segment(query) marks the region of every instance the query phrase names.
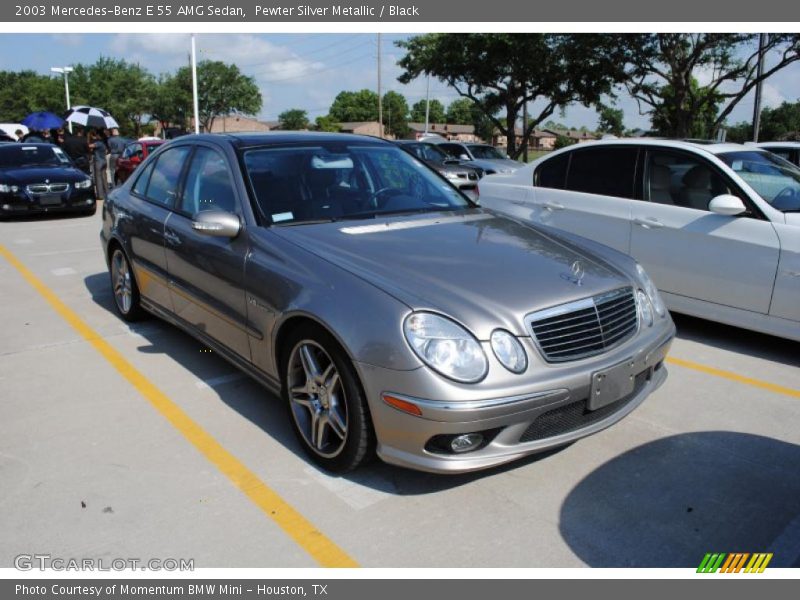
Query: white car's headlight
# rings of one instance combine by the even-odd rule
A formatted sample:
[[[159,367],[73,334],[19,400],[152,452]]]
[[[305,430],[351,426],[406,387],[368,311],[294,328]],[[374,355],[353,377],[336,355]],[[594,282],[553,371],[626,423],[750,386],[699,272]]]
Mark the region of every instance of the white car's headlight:
[[[0,193],[15,193],[17,192],[19,188],[17,186],[5,184],[0,184]]]
[[[91,187],[92,185],[92,180],[87,178],[87,179],[77,182],[74,184],[76,189],[87,189]]]
[[[456,172],[444,171],[443,173],[444,177],[450,180],[456,180],[459,178],[457,173]]]
[[[637,306],[639,314],[640,323],[645,326],[650,327],[654,324],[654,319],[653,308],[646,294],[641,290],[637,290]]]
[[[404,333],[410,345],[419,358],[430,367],[445,376],[458,381],[470,383],[479,381],[485,376],[488,369],[488,362],[480,344],[467,330],[447,318],[431,313],[420,312],[409,315],[404,321]]]
[[[507,331],[498,329],[492,333],[490,340],[493,351],[495,355],[501,364],[510,371],[518,374],[524,372],[527,368],[527,357],[524,349],[516,337]]]
[[[644,290],[648,297],[657,315],[663,318],[666,314],[666,308],[655,285],[641,265],[637,263],[637,272],[644,287]]]

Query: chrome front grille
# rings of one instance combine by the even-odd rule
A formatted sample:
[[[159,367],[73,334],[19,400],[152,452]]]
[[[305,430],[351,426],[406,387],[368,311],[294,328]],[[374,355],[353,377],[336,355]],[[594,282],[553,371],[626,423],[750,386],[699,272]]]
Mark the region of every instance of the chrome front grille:
[[[38,184],[29,184],[26,188],[29,193],[36,194],[61,193],[67,191],[69,187],[69,183],[40,183]]]
[[[632,288],[622,288],[617,290],[533,313],[526,318],[531,330],[533,337],[547,362],[562,362],[581,359],[596,355],[630,338],[638,328],[638,317],[635,296]]]

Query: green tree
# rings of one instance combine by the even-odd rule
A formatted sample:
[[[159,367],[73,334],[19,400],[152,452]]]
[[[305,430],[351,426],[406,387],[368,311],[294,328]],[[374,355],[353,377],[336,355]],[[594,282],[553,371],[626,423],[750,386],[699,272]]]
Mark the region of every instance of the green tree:
[[[453,101],[448,105],[446,119],[448,124],[457,124],[466,125],[473,124],[474,118],[474,113],[476,106],[475,102],[467,98],[460,98]]]
[[[564,135],[558,135],[554,144],[554,151],[574,144],[576,141]]]
[[[762,109],[759,137],[762,140],[774,140],[797,139],[800,132],[800,102],[789,103],[784,101],[781,105],[773,109],[769,108]]]
[[[278,119],[280,124],[280,128],[284,130],[304,130],[308,128],[309,124],[307,111],[300,109],[289,109],[279,114]]]
[[[409,111],[407,101],[403,95],[394,91],[388,91],[382,98],[383,117],[385,132],[397,138],[402,138],[408,133],[409,129],[407,124]]]
[[[726,135],[726,142],[743,143],[747,141],[752,141],[752,123],[744,121],[731,126],[726,127],[727,132]]]
[[[188,70],[180,75],[163,74],[158,78],[154,94],[150,102],[150,109],[152,118],[158,121],[163,129],[171,126],[188,127],[193,110],[192,104],[191,81],[184,80],[189,74]]]
[[[75,65],[74,70],[70,75],[70,86],[72,105],[84,104],[104,109],[109,112],[120,125],[123,132],[137,136],[141,134],[143,124],[148,120],[152,110],[151,105],[157,86],[154,76],[141,66],[124,60],[101,57],[95,63],[87,65],[83,64]]]
[[[428,119],[428,123],[445,123],[445,106],[437,99],[431,99],[430,103]],[[410,121],[424,123],[426,119],[426,100],[424,99],[415,103],[411,108]]]
[[[396,43],[408,52],[398,63],[404,71],[399,78],[400,82],[407,83],[422,75],[429,74],[453,87],[458,94],[475,102],[486,116],[509,140],[508,152],[513,158],[518,156],[535,128],[558,110],[576,102],[588,106],[599,102],[603,95],[611,94],[615,85],[624,80],[628,49],[627,45],[619,43],[618,36],[606,36],[599,34],[426,34]],[[523,105],[537,102],[540,109],[531,116],[518,149],[515,130]]]
[[[619,109],[603,104],[597,104],[599,115],[597,131],[612,134],[618,136],[622,136],[625,130],[624,125],[624,115],[623,110]]]
[[[330,132],[338,132],[342,129],[338,122],[328,115],[317,117],[315,121],[317,131]]]
[[[258,113],[262,106],[262,95],[253,78],[242,74],[237,66],[219,61],[206,60],[198,63],[197,68],[199,115],[200,126],[206,131],[210,131],[216,118],[236,112],[251,115]],[[191,72],[189,67],[181,67],[175,74],[178,84],[191,95]]]
[[[662,33],[618,36],[622,45],[628,48],[626,83],[629,93],[638,101],[641,114],[650,114],[654,125],[662,135],[674,137],[692,137],[698,130],[706,131],[709,136],[722,125],[731,112],[757,84],[800,59],[800,34],[770,34],[763,50],[775,59],[769,60],[760,77],[757,70],[759,59],[758,34],[684,33]],[[706,83],[697,84],[701,72]]]
[[[18,72],[8,71],[0,71],[0,112],[3,116],[3,120],[11,122],[19,122],[30,113],[38,111],[50,111],[60,115],[66,110],[66,106],[63,79],[40,75],[32,70]]]
[[[343,91],[338,94],[331,105],[328,115],[338,123],[346,122],[378,121],[378,97],[376,92],[368,89],[363,89],[357,92],[347,91]]]

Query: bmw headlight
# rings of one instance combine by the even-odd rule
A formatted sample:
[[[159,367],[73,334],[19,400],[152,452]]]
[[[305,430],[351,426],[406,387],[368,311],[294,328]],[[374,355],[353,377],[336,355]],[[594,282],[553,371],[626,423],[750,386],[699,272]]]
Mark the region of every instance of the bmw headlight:
[[[15,193],[19,190],[18,186],[11,185],[5,184],[0,184],[0,193]]]
[[[642,266],[637,263],[636,268],[640,279],[646,293],[651,303],[653,308],[658,316],[663,318],[666,314],[666,309],[664,304],[656,287]]]
[[[654,321],[653,308],[647,296],[642,290],[637,290],[637,304],[639,315],[640,323],[649,327],[653,325]]]
[[[488,362],[480,344],[467,330],[447,318],[431,313],[420,312],[409,315],[404,321],[404,334],[413,350],[423,362],[441,374],[455,380],[468,383],[477,382],[485,376],[488,369]]]
[[[501,364],[510,371],[518,374],[524,372],[527,368],[527,357],[524,349],[516,337],[507,331],[498,329],[492,333],[490,340],[493,351],[495,355]]]
[[[443,173],[444,177],[448,179],[449,180],[456,180],[459,178],[457,172],[445,171]]]
[[[92,180],[87,178],[81,181],[75,183],[74,185],[76,189],[87,189],[91,187],[92,185]]]

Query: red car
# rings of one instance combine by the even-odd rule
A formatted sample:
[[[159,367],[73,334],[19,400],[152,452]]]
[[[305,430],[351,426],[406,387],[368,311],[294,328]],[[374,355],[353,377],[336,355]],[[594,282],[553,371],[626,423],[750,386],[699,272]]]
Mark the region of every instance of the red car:
[[[155,139],[142,139],[128,144],[124,149],[119,159],[117,159],[114,177],[115,184],[119,185],[125,182],[139,165],[159,146],[165,143],[165,140]]]

